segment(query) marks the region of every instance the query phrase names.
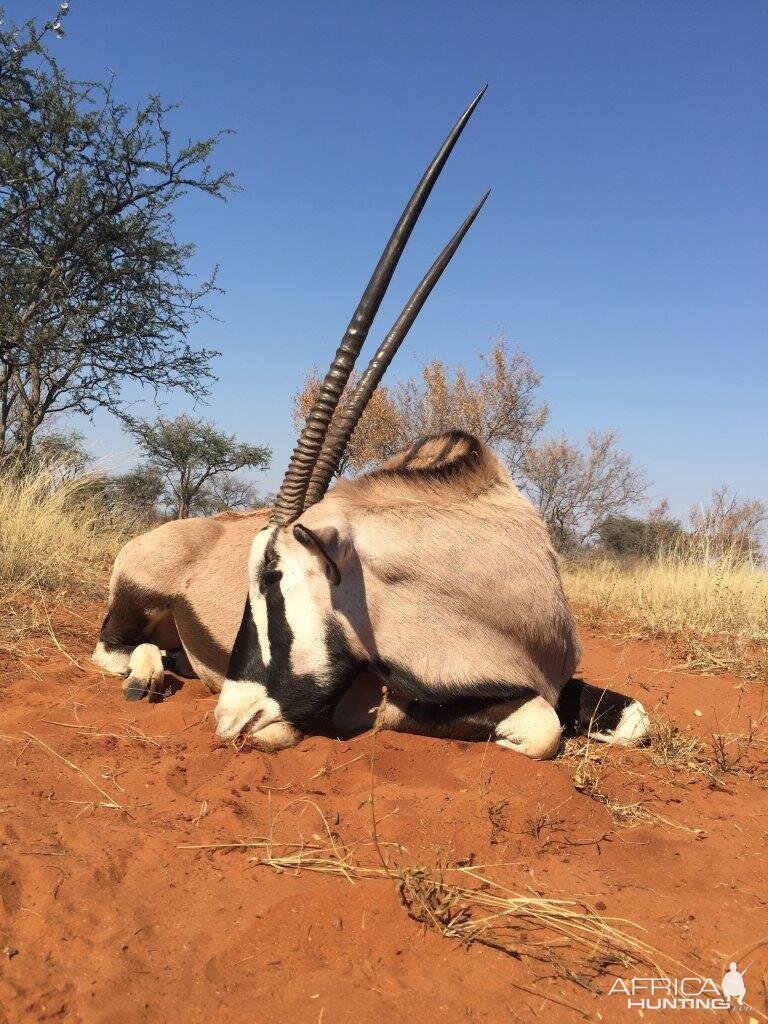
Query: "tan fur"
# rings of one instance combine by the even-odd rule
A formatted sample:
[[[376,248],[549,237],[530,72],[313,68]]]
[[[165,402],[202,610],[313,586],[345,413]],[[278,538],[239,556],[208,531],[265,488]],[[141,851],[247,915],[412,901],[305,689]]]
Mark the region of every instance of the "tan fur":
[[[478,680],[499,680],[532,688],[554,706],[562,685],[573,675],[581,649],[544,523],[493,453],[465,434],[430,438],[393,457],[378,470],[356,480],[342,481],[298,521],[316,531],[344,524],[353,554],[343,567],[341,584],[329,591],[320,561],[298,544],[290,527],[280,531],[280,548],[318,575],[312,593],[323,595],[358,657],[381,657],[408,668],[437,693]],[[268,510],[168,523],[128,543],[116,560],[110,592],[110,628],[118,628],[125,617],[141,612],[150,622],[133,643],[154,643],[165,649],[181,642],[197,675],[215,692],[221,690],[248,592],[247,563],[252,539],[268,522]],[[450,728],[415,723],[393,696],[386,727],[451,735]],[[362,685],[353,718],[366,722],[370,689]],[[500,723],[517,711],[500,703]],[[356,699],[350,694],[346,702],[351,710]],[[553,740],[548,736],[544,748],[549,753]]]
[[[404,665],[416,666],[420,678],[436,685],[454,680],[499,679],[530,686],[554,704],[563,683],[573,675],[581,651],[570,609],[563,591],[556,558],[540,515],[521,494],[504,467],[489,449],[478,445],[472,457],[463,438],[451,449],[457,471],[429,476],[415,472],[445,449],[441,439],[433,441],[408,464],[402,452],[369,476],[339,483],[321,502],[306,511],[299,521],[316,530],[329,521],[348,520],[362,571],[367,616],[372,624],[377,649]],[[340,593],[335,601],[357,631],[367,632],[354,598],[348,607]],[[424,638],[444,638],[447,649],[442,642],[426,644]]]
[[[229,657],[240,622],[248,590],[247,559],[253,536],[268,520],[268,510],[259,510],[248,514],[168,522],[130,541],[117,556],[110,584],[110,611],[118,615],[144,609],[150,613],[150,622],[136,642],[152,642],[162,649],[169,649],[182,644],[196,675],[215,693],[220,691],[226,672]]]

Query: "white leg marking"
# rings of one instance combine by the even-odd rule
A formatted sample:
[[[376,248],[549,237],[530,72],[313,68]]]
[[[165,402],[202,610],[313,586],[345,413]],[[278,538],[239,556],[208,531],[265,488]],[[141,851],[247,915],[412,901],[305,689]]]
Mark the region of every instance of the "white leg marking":
[[[549,759],[557,753],[561,742],[561,723],[553,707],[543,698],[539,696],[528,701],[497,725],[495,732],[495,743],[534,759]]]
[[[638,701],[632,701],[623,711],[615,729],[611,733],[589,730],[588,734],[589,738],[610,744],[625,746],[633,746],[641,744],[649,737],[651,730],[649,717],[642,704]]]
[[[122,676],[126,676],[129,671],[130,650],[120,649],[122,650],[108,651],[102,641],[99,641],[91,657],[93,662],[111,673]]]
[[[129,661],[130,673],[123,685],[123,689],[128,699],[140,699],[144,694],[153,692],[161,685],[164,679],[164,673],[161,650],[155,645],[146,643],[137,646],[131,653]]]

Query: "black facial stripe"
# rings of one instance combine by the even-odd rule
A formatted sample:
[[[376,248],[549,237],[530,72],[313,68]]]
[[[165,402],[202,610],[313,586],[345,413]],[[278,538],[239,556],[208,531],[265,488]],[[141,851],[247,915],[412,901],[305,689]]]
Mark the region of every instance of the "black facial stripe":
[[[281,570],[268,568],[264,570],[261,574],[259,586],[260,592],[264,593],[273,586],[279,583],[282,578],[282,574]]]
[[[287,619],[284,596],[282,592],[280,583],[267,589],[264,595],[267,617],[267,628],[270,657],[270,668],[272,672],[291,673],[291,664],[290,657],[294,636]]]
[[[405,699],[434,706],[465,700],[476,702],[499,701],[516,701],[537,696],[537,691],[531,687],[504,680],[484,679],[469,680],[465,682],[453,682],[437,687],[433,684],[427,683],[403,666],[379,658],[374,660],[371,666],[387,684],[394,694]]]
[[[228,679],[261,682],[265,687],[268,695],[278,703],[285,720],[302,728],[335,703],[342,688],[348,684],[361,669],[362,664],[352,653],[342,629],[333,618],[326,619],[325,642],[329,668],[328,675],[321,680],[310,674],[295,674],[291,667],[291,653],[294,637],[287,619],[284,596],[278,583],[267,588],[263,598],[266,605],[270,661],[266,666],[262,657],[257,626],[253,617],[250,596],[246,601],[244,613],[230,659]],[[260,576],[266,564],[272,568],[278,562],[272,537],[259,570]]]
[[[250,597],[247,596],[243,615],[234,646],[231,653],[227,673],[228,679],[239,681],[261,681],[264,670],[264,666],[259,643],[257,629],[252,612]]]
[[[259,588],[262,592],[270,585],[269,574],[279,571],[279,558],[276,551],[276,540],[278,529],[274,527],[272,535],[265,547],[259,568],[256,575]]]

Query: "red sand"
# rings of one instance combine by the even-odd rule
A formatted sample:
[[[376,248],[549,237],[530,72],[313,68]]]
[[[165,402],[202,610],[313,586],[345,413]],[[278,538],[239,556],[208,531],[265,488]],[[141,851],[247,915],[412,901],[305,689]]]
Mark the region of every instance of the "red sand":
[[[325,832],[315,804],[345,840],[370,842],[371,736],[348,742],[317,736],[273,757],[219,745],[211,727],[214,699],[194,680],[161,705],[125,703],[118,681],[90,665],[85,639],[70,643],[79,668],[54,649],[23,663],[6,656],[0,667],[2,777],[0,783],[0,1021],[133,1022],[402,1022],[570,1020],[640,1021],[619,996],[607,996],[614,976],[598,978],[595,993],[553,974],[549,966],[475,945],[468,949],[410,920],[391,882],[276,871],[250,862],[255,850],[193,851],[179,845],[245,842],[268,834],[294,841]],[[654,766],[647,751],[610,751],[601,782],[604,793],[623,804],[641,803],[671,824],[617,824],[608,808],[574,787],[575,757],[532,763],[500,748],[382,733],[377,740],[373,791],[381,841],[402,843],[414,865],[472,856],[513,891],[584,900],[605,915],[641,924],[646,942],[718,982],[728,962],[768,936],[766,730],[761,723],[743,763],[751,770],[722,773],[717,784],[703,774]],[[585,630],[584,678],[635,694],[658,716],[673,721],[685,734],[742,733],[761,720],[765,683],[670,673],[661,655],[645,644],[616,644]],[[768,945],[752,951],[746,1001],[757,1009],[737,1019],[765,1019]],[[725,1013],[645,1013],[656,1020],[717,1021]],[[552,825],[535,837],[526,820],[548,814]],[[60,761],[26,734],[42,741],[89,776]],[[359,856],[375,864],[375,852],[367,845]],[[110,807],[94,784],[125,810]]]

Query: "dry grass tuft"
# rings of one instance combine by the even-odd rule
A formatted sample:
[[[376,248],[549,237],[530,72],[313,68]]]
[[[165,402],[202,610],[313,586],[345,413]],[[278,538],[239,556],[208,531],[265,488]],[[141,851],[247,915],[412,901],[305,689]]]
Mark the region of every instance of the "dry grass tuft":
[[[106,582],[111,562],[129,534],[127,525],[106,514],[97,497],[96,478],[90,474],[68,475],[66,465],[43,465],[35,471],[21,472],[6,466],[0,472],[0,587],[0,646],[12,651],[25,636],[38,631],[51,633],[50,610],[68,596],[96,593]]]
[[[643,801],[623,802],[606,791],[604,773],[607,766],[616,767],[615,749],[597,744],[587,739],[575,738],[568,741],[563,758],[575,762],[573,776],[574,788],[596,802],[604,805],[617,825],[630,828],[644,824],[679,829],[697,835],[703,834],[703,830],[690,827],[669,819],[646,806]],[[711,781],[713,777],[705,753],[705,744],[696,737],[685,737],[671,724],[660,721],[654,731],[651,745],[635,754],[648,757],[656,764],[679,770],[685,770],[707,776]]]
[[[703,740],[693,734],[687,735],[671,722],[659,719],[655,724],[648,750],[650,758],[655,765],[669,768],[680,771],[700,772],[707,764]]]
[[[109,520],[93,493],[95,477],[87,474],[66,478],[58,466],[45,466],[33,473],[0,473],[0,575],[6,588],[14,587],[20,593],[39,587],[49,590],[70,585],[75,580],[90,582],[103,580],[105,568],[127,536],[113,520]]]
[[[768,674],[768,573],[764,567],[735,551],[714,556],[705,538],[696,543],[661,552],[654,558],[642,561],[625,561],[605,558],[569,563],[563,573],[567,591],[589,625],[603,625],[606,621],[624,627],[623,635],[640,639],[663,639],[671,656],[684,670],[705,672],[738,671],[754,676]]]
[[[714,733],[707,739],[682,732],[670,722],[660,720],[653,734],[648,752],[654,764],[672,770],[705,776],[711,785],[721,787],[725,785],[725,776],[736,775],[756,781],[766,777],[766,762],[765,753],[767,742],[763,728],[765,720],[762,716],[758,721],[750,721],[745,732],[733,733]]]
[[[660,717],[655,718],[650,744],[646,747],[633,752],[635,763],[639,758],[647,759],[670,780],[680,774],[680,785],[687,786],[698,780],[713,789],[727,788],[729,776],[749,780],[764,789],[768,784],[768,738],[764,730],[766,716],[761,715],[755,720],[749,720],[746,731],[733,733],[714,733],[706,737],[682,731],[670,721]],[[617,826],[633,827],[643,824],[680,829],[699,836],[705,834],[701,828],[688,826],[667,818],[646,806],[645,801],[624,802],[610,793],[611,786],[606,784],[606,770],[621,767],[622,759],[617,760],[615,748],[606,747],[584,738],[579,737],[567,740],[562,760],[573,764],[573,783],[576,790],[607,808]],[[631,766],[623,771],[624,778],[636,774]],[[645,770],[642,777],[649,778]]]

